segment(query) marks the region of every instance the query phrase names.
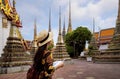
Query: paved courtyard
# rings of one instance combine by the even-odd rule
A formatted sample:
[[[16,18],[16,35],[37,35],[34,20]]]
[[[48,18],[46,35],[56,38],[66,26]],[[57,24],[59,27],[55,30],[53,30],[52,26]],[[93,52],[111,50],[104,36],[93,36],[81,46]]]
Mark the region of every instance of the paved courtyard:
[[[84,60],[74,59],[68,62],[65,62],[65,66],[64,67],[59,69],[60,70],[56,70],[53,76],[53,79],[120,79],[120,64],[96,64],[91,62],[87,62]],[[26,72],[19,72],[21,73],[7,74],[0,74],[0,79],[26,79]]]

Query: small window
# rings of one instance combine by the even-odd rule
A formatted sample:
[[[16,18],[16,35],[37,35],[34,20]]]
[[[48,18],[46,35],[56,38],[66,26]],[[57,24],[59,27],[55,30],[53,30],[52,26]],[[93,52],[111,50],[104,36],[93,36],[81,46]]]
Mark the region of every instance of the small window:
[[[7,28],[7,24],[8,24],[7,18],[3,17],[2,18],[2,24],[3,28]]]

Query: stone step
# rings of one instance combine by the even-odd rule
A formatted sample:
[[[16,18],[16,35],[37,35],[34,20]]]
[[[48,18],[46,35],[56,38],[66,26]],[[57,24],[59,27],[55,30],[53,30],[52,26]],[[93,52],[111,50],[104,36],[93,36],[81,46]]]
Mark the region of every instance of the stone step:
[[[92,63],[101,64],[120,64],[120,62],[102,62],[96,61],[98,62],[94,62]]]
[[[101,55],[97,56],[94,56],[94,59],[120,59],[120,58],[119,54],[118,56],[112,55]]]
[[[115,64],[116,62],[116,64],[120,63],[120,59],[108,58],[110,59],[106,58],[102,59],[97,59],[97,58],[92,61],[95,63],[111,63]]]

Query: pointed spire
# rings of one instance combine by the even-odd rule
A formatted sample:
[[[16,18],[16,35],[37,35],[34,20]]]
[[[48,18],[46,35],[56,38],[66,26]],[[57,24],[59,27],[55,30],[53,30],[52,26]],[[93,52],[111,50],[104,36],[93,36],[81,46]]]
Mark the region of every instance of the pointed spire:
[[[32,47],[34,48],[37,48],[37,38],[36,40],[37,36],[37,31],[36,22],[36,18],[34,21],[34,35]],[[35,49],[35,50],[36,50],[37,49]]]
[[[117,19],[120,20],[120,0],[119,0],[118,5],[118,15]]]
[[[95,19],[93,17],[93,35],[95,31]]]
[[[63,43],[63,39],[61,31],[61,7],[59,7],[59,30],[58,39],[58,43]]]
[[[71,1],[69,0],[69,21],[71,24]]]
[[[48,31],[51,32],[51,7],[49,10],[49,27]]]
[[[15,0],[13,0],[13,8],[15,8],[15,4],[16,4]]]
[[[17,12],[16,14],[15,2],[16,4],[15,0],[13,0],[13,8],[12,9],[13,11],[12,16],[13,14],[12,23],[13,26],[17,26],[16,22],[16,18]]]
[[[96,49],[93,50],[97,50],[98,49],[97,44],[96,40],[97,41],[95,38],[95,19],[93,17],[93,28],[92,32],[93,30],[93,35],[90,42],[90,46],[92,46]]]
[[[59,7],[59,35],[61,35],[61,7]]]
[[[69,21],[68,26],[67,33],[71,32],[72,30],[71,17],[71,1],[69,0]]]
[[[113,34],[120,34],[120,24],[119,26],[120,22],[120,0],[117,1],[119,1],[118,4],[118,14],[117,18],[116,23],[115,33]]]
[[[64,16],[64,21],[63,30],[67,30],[65,28],[65,18]]]
[[[56,45],[55,51],[53,52],[53,56],[55,61],[64,60],[70,59],[70,58],[66,50],[66,47],[64,43],[62,34],[61,33],[61,7],[59,7],[59,30],[58,39]]]
[[[119,1],[118,4],[118,16],[117,17],[115,31],[113,37],[109,45],[109,49],[112,49],[117,50],[115,49],[120,50],[120,0],[117,1]]]
[[[63,38],[66,34],[65,23],[65,18],[64,16],[64,20],[63,29]]]
[[[36,23],[36,18],[34,21],[34,40],[36,40],[37,32],[37,31],[36,28],[37,30]]]

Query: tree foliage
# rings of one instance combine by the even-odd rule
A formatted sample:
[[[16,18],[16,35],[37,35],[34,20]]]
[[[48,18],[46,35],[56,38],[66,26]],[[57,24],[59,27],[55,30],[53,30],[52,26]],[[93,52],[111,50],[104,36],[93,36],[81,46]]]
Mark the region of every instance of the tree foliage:
[[[65,38],[65,42],[67,47],[67,51],[69,52],[70,55],[78,56],[79,54],[80,56],[81,50],[82,52],[85,47],[85,43],[86,41],[90,41],[92,35],[88,28],[80,26],[81,27],[79,27],[75,30],[67,34],[66,34]]]

